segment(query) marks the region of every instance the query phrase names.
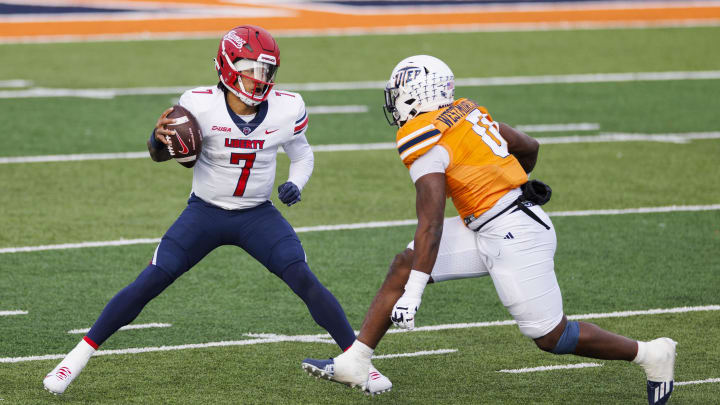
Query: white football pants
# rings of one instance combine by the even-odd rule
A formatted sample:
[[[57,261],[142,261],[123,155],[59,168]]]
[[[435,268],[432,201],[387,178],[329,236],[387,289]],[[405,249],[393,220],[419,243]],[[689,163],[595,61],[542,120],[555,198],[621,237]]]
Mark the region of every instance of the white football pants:
[[[554,255],[557,244],[555,230],[549,218],[540,206],[529,207],[551,229],[548,230],[523,212],[510,210],[486,224],[479,232],[470,231],[459,217],[445,219],[437,260],[430,276],[435,282],[490,275],[502,303],[517,322],[522,333],[533,339],[541,337],[553,330],[563,318],[562,296],[554,272]],[[413,250],[414,241],[407,246]]]

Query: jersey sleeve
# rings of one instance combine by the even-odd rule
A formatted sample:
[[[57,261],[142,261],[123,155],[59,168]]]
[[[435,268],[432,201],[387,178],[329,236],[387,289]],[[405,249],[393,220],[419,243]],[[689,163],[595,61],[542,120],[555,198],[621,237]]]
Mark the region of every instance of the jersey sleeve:
[[[409,123],[398,131],[397,138],[397,149],[401,159],[408,169],[413,163],[413,162],[433,147],[440,140],[442,133],[431,123],[423,122],[406,128]]]
[[[308,125],[308,116],[304,101],[299,94],[299,107],[294,126],[294,136],[296,137],[300,135],[304,135],[307,129]]]
[[[283,149],[289,157],[290,161],[288,180],[298,186],[302,190],[308,181],[313,171],[314,165],[314,155],[310,146],[305,136],[302,134],[294,137],[291,141],[283,144]]]
[[[450,158],[446,149],[439,145],[435,145],[430,150],[420,157],[410,166],[409,171],[413,183],[423,176],[430,173],[444,173],[450,162]]]
[[[179,100],[177,104],[185,108],[189,111],[194,115],[196,115],[196,110],[195,101],[193,95],[192,90],[188,90],[183,93]]]

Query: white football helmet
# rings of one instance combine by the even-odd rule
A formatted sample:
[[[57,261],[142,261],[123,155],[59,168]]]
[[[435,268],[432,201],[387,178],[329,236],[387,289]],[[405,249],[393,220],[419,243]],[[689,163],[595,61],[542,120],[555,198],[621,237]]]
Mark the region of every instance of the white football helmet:
[[[422,112],[429,112],[451,105],[454,100],[454,75],[450,68],[440,59],[427,55],[415,55],[407,58],[398,63],[392,72],[389,80],[385,88],[385,101],[384,112],[389,124],[401,126]]]

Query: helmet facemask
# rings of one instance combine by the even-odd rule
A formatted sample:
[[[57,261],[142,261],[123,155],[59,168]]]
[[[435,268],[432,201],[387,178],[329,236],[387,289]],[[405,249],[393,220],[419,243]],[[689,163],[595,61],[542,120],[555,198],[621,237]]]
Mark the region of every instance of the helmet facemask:
[[[236,85],[241,95],[238,95],[246,104],[255,105],[265,100],[267,94],[273,86],[277,67],[268,63],[247,59],[240,59],[233,64],[237,73],[237,80]]]

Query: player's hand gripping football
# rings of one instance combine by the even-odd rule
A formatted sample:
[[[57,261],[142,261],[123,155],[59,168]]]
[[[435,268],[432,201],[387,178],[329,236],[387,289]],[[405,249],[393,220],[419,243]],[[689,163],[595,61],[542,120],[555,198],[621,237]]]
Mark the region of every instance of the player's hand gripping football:
[[[278,196],[281,201],[285,204],[289,206],[301,201],[301,192],[299,188],[295,184],[291,182],[286,182],[278,187]]]
[[[156,140],[162,144],[170,146],[171,143],[168,137],[176,134],[175,130],[168,130],[165,125],[174,123],[174,119],[170,118],[166,118],[168,114],[173,111],[173,107],[170,107],[163,112],[157,121],[154,132]]]
[[[394,324],[396,326],[402,329],[412,330],[415,326],[415,315],[421,302],[421,298],[410,297],[403,295],[398,299],[393,308],[391,315],[391,320]]]

